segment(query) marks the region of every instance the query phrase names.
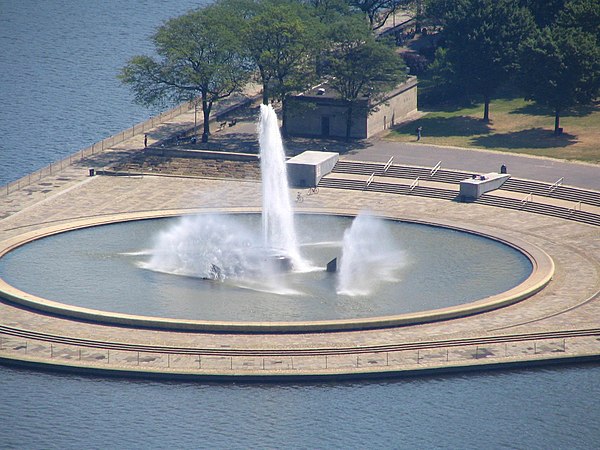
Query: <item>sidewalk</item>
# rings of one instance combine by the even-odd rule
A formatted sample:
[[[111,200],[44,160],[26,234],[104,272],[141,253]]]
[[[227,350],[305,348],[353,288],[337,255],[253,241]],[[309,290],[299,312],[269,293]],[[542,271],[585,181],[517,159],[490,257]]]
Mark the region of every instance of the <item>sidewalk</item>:
[[[295,207],[299,212],[355,214],[364,209],[389,217],[438,223],[449,223],[524,240],[546,251],[556,263],[555,277],[546,288],[526,300],[507,307],[463,318],[402,327],[362,331],[296,334],[256,334],[171,332],[145,328],[136,329],[68,319],[0,302],[1,358],[51,365],[83,366],[89,369],[124,371],[135,373],[172,374],[179,371],[186,376],[234,376],[323,375],[340,376],[356,373],[432,373],[436,370],[456,370],[460,367],[486,367],[568,358],[597,358],[600,353],[598,336],[541,341],[534,336],[509,345],[499,339],[505,335],[599,328],[600,311],[600,256],[598,252],[598,228],[570,221],[513,210],[427,198],[324,188]],[[137,177],[89,177],[89,167],[102,167],[143,152],[143,136],[138,135],[83,161],[0,198],[0,241],[17,238],[28,232],[77,221],[123,214],[162,214],[166,211],[222,210],[229,211],[260,211],[260,185],[254,181],[149,176]],[[393,154],[396,163],[418,165],[432,166],[443,158],[442,166],[483,172],[492,171],[488,166],[497,164],[495,153],[394,143],[374,139],[359,143],[341,157],[352,159],[361,158],[384,162]],[[215,139],[234,141],[240,135],[255,139],[255,119],[249,118],[225,129]],[[189,111],[149,132],[155,139],[170,130],[183,129],[193,123],[193,112]],[[73,339],[71,344],[15,336],[8,332],[7,328]],[[497,343],[442,346],[449,340],[480,338],[497,337]],[[441,344],[435,349],[404,349],[403,345],[419,345],[436,341]],[[367,354],[363,350],[367,345],[379,350],[390,345],[398,346],[397,350]],[[288,357],[289,350],[315,351],[313,356]],[[77,344],[76,339],[96,340],[102,343],[94,348]],[[318,140],[295,140],[298,149],[319,144]],[[209,352],[215,349],[229,351],[234,356],[212,357]],[[155,353],[140,352],[137,345],[158,346]],[[508,164],[528,164],[541,160],[519,159]],[[580,166],[557,163],[557,168],[574,170]],[[114,350],[113,343],[132,346],[123,350]],[[252,356],[266,349],[270,356]],[[329,351],[329,358],[318,352],[324,350]],[[295,196],[296,190],[290,190],[290,199]],[[537,169],[546,172],[545,166]]]

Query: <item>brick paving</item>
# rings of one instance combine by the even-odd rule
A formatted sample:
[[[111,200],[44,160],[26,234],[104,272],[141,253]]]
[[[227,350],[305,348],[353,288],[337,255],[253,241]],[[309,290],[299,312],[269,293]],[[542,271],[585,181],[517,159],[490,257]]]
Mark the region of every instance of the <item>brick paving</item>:
[[[0,359],[97,370],[109,369],[126,374],[163,373],[169,376],[196,377],[334,376],[408,374],[439,370],[578,358],[597,358],[600,354],[600,340],[598,334],[550,339],[535,338],[486,344],[449,345],[427,348],[425,342],[512,336],[525,333],[541,333],[600,328],[600,229],[589,225],[518,211],[418,197],[322,188],[318,195],[306,196],[304,202],[295,206],[300,211],[341,212],[353,214],[367,208],[382,215],[475,227],[526,241],[541,248],[550,255],[556,266],[554,278],[546,288],[526,300],[508,307],[468,317],[425,324],[372,330],[319,333],[251,334],[161,331],[156,329],[137,329],[83,322],[24,309],[7,302],[0,302],[0,326],[55,335],[106,342],[105,347],[95,348],[19,337],[0,331]],[[33,182],[30,186],[0,197],[0,241],[53,225],[123,213],[197,209],[256,210],[260,209],[260,184],[254,178],[216,179],[209,174],[190,176],[88,176],[88,167],[99,160],[75,164],[52,176]],[[141,150],[138,136],[97,157],[105,165],[132,160]],[[111,349],[113,343],[196,349],[198,354],[173,351],[174,353]],[[362,353],[360,347],[414,344],[419,348]],[[289,355],[290,350],[304,351],[308,349],[321,350],[321,355]],[[357,348],[355,352],[335,353],[340,348]],[[223,355],[210,354],[206,350],[222,349]],[[261,355],[267,349],[281,355]],[[297,190],[291,189],[290,197],[295,198]],[[231,354],[232,350],[248,351]],[[370,146],[377,147],[376,139]]]

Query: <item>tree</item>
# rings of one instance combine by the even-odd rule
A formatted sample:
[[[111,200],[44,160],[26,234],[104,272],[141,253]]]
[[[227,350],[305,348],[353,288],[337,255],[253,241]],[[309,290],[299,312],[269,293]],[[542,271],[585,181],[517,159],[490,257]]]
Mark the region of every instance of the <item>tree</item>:
[[[342,17],[350,14],[350,6],[346,0],[303,0],[303,2],[313,8],[315,16],[323,23],[331,23],[337,21]]]
[[[462,0],[446,6],[444,19],[445,27],[443,34],[446,41],[447,51],[445,55],[448,64],[452,64],[452,70],[447,72],[457,76],[453,82],[462,85],[469,94],[482,96],[484,101],[483,121],[489,122],[489,107],[492,95],[501,84],[507,81],[517,68],[519,43],[534,31],[533,21],[529,11],[518,6],[515,0]]]
[[[446,23],[446,19],[450,17],[455,10],[466,7],[470,0],[425,0],[423,7],[423,16],[427,18],[429,22],[437,25],[444,26]]]
[[[405,67],[401,57],[386,43],[375,39],[370,29],[366,27],[362,19],[352,18],[343,22],[338,23],[332,33],[332,37],[334,44],[328,56],[329,85],[339,93],[342,99],[346,101],[348,105],[346,128],[346,138],[350,138],[353,116],[357,108],[363,108],[367,99],[373,101],[383,96],[385,92],[395,87],[406,78]]]
[[[305,88],[308,82],[314,75],[314,60],[320,34],[320,23],[316,17],[311,14],[311,9],[300,3],[286,1],[263,0],[253,3],[255,10],[245,21],[245,31],[243,35],[243,43],[248,57],[257,68],[263,88],[263,103],[268,104],[271,99],[282,100],[290,92]]]
[[[121,71],[119,78],[133,89],[136,102],[147,105],[171,103],[191,100],[199,96],[201,98],[204,121],[202,141],[207,143],[210,132],[209,120],[213,104],[239,90],[247,83],[250,73],[249,64],[241,57],[239,35],[231,25],[227,8],[217,2],[210,6],[193,11],[168,21],[152,36],[158,59],[147,56],[134,56]]]
[[[530,10],[538,27],[542,28],[553,24],[556,20],[559,13],[564,7],[566,0],[519,0],[520,5],[525,7]]]
[[[560,134],[560,114],[568,108],[578,104],[587,104],[593,101],[600,93],[600,49],[596,36],[579,28],[555,26],[543,28],[535,37],[527,40],[523,45],[521,55],[521,68],[519,80],[526,99],[535,101],[552,108],[555,115],[554,134]]]
[[[578,28],[595,36],[599,46],[600,44],[600,3],[595,0],[569,0],[557,16],[556,24],[561,27],[566,28]]]
[[[350,5],[363,12],[367,16],[372,30],[376,30],[382,27],[393,12],[402,5],[412,3],[412,0],[349,0]],[[417,3],[420,7],[420,0],[417,0]]]

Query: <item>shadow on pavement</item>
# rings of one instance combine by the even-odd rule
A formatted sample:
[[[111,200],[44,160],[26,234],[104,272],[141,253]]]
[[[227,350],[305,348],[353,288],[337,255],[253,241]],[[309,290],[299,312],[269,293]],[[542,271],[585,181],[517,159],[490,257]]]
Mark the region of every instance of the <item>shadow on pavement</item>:
[[[490,126],[482,120],[467,116],[445,118],[439,117],[424,117],[413,122],[395,127],[394,130],[400,133],[415,134],[415,130],[418,126],[422,127],[422,132],[424,136],[437,137],[462,136],[467,136],[487,134],[491,132]]]
[[[525,148],[537,149],[550,148],[563,148],[577,143],[577,137],[571,134],[565,133],[559,136],[554,135],[553,131],[542,128],[532,128],[527,130],[505,133],[499,133],[488,136],[483,136],[473,139],[473,144],[486,148],[504,148],[508,149]]]

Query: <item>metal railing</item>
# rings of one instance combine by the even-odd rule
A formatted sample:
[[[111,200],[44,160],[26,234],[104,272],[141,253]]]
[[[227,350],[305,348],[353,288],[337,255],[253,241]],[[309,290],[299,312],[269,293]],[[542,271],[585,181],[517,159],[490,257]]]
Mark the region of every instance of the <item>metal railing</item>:
[[[392,155],[384,167],[383,169],[383,173],[386,173],[389,168],[391,167],[394,157]]]
[[[186,102],[170,110],[166,111],[143,122],[136,124],[131,127],[82,149],[61,160],[50,163],[49,165],[12,182],[6,184],[0,188],[0,192],[4,193],[7,195],[29,185],[33,182],[38,181],[47,176],[60,171],[74,163],[101,152],[137,135],[142,134],[158,125],[179,115],[193,108],[193,102]]]
[[[375,175],[374,171],[367,180],[366,183],[365,189],[369,187],[373,180]]]
[[[417,177],[412,183],[409,188],[410,193],[411,192],[419,185],[419,181],[420,177]]]
[[[430,173],[430,177],[433,177],[441,167],[441,165],[442,161],[439,161],[432,169]]]
[[[523,206],[527,204],[528,202],[533,201],[533,193],[530,193],[521,200],[521,203]]]
[[[561,186],[564,180],[564,177],[562,177],[554,183],[549,187],[549,192],[551,193],[555,190],[560,186]]]
[[[299,362],[306,357],[282,356],[252,356],[254,362],[249,365],[246,355],[213,355],[191,352],[179,353],[175,351],[157,352],[148,352],[136,350],[120,350],[103,347],[91,347],[6,337],[0,336],[0,352],[12,359],[19,360],[24,355],[41,359],[70,362],[76,365],[82,361],[93,362],[98,369],[102,366],[109,367],[114,364],[124,367],[149,367],[154,369],[215,370],[245,370],[250,371],[263,370],[303,370],[303,364]],[[464,362],[483,359],[500,361],[505,358],[514,358],[516,350],[519,354],[530,355],[568,353],[574,356],[573,352],[577,352],[577,346],[572,346],[572,337],[567,348],[566,338],[540,341],[532,340],[518,341],[526,344],[526,351],[512,349],[508,342],[500,342],[488,344],[472,344],[440,346],[435,348],[423,348],[382,351],[365,354],[360,353],[350,354],[346,353],[342,361],[337,354],[314,354],[310,365],[316,365],[321,369],[338,369],[346,367],[381,367],[448,362]]]

